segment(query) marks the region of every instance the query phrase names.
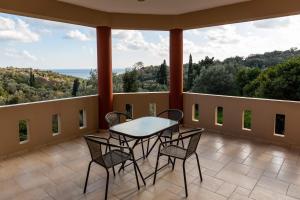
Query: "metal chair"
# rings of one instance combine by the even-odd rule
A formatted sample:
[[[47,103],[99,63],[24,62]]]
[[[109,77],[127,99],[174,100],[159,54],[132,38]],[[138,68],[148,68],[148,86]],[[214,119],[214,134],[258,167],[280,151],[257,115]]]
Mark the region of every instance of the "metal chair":
[[[175,164],[176,159],[180,159],[183,160],[183,172],[184,178],[185,190],[186,198],[188,195],[186,179],[185,163],[188,158],[192,155],[195,154],[197,162],[200,178],[200,182],[202,182],[202,175],[198,156],[196,152],[197,147],[202,134],[204,130],[203,128],[198,128],[200,129],[195,129],[187,131],[181,133],[181,137],[180,138],[164,142],[161,143],[159,147],[156,164],[154,177],[153,182],[153,184],[155,184],[159,161],[160,156],[167,156],[170,160],[170,158],[174,158],[174,162],[170,162],[172,163],[172,170],[174,170]],[[188,146],[186,149],[178,145],[180,141],[187,140],[185,139],[189,139]],[[174,143],[178,143],[175,146]]]
[[[86,191],[90,170],[92,162],[93,163],[95,163],[105,168],[107,173],[106,185],[105,196],[105,200],[107,199],[107,195],[109,182],[109,169],[112,168],[113,170],[114,176],[115,174],[114,166],[121,164],[129,160],[133,162],[136,179],[138,189],[141,189],[140,188],[137,171],[138,171],[141,176],[142,176],[139,168],[136,163],[134,156],[133,150],[131,148],[117,145],[110,144],[108,139],[92,135],[86,135],[88,136],[84,136],[84,137],[86,141],[90,152],[91,158],[91,160],[88,166],[88,168],[84,189],[84,193],[86,193]],[[102,146],[106,148],[107,146],[109,150],[109,151],[103,154],[102,151]]]
[[[180,123],[183,118],[184,115],[182,111],[178,109],[168,109],[158,114],[157,117],[161,117],[170,119],[178,122],[178,126],[176,126],[170,129],[168,129],[162,132],[160,137],[165,139],[165,142],[168,138],[170,140],[172,139],[173,133],[179,133],[179,129]],[[183,147],[184,147],[184,143],[182,142]]]
[[[128,120],[132,120],[132,117],[124,113],[120,112],[113,111],[106,114],[105,119],[109,126],[110,127],[114,126],[118,124],[122,123],[122,119],[124,121]],[[119,134],[110,132],[108,133],[110,134],[108,139],[114,139],[119,141],[119,145],[124,145],[125,142],[128,146],[128,142],[130,142],[136,140],[133,138],[120,136]],[[143,158],[145,158],[144,148],[143,141],[141,141],[142,148],[143,154]]]
[[[166,138],[172,138],[173,133],[175,132],[179,132],[179,124],[182,119],[183,119],[183,112],[181,110],[177,109],[168,109],[158,114],[157,117],[161,117],[170,119],[178,122],[178,126],[176,126],[170,129],[164,131],[161,135],[161,137]]]

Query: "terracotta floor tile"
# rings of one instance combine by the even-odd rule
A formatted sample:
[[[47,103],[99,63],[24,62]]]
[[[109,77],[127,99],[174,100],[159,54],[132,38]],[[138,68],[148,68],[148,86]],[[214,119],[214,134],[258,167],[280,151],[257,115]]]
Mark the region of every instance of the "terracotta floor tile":
[[[232,137],[224,136],[220,134],[208,133],[201,138],[197,151],[199,156],[204,181],[201,184],[195,156],[190,157],[186,162],[186,167],[189,195],[187,199],[196,200],[217,200],[230,199],[234,200],[265,199],[276,199],[293,200],[300,197],[300,162],[298,150]],[[86,194],[82,194],[90,156],[85,142],[81,137],[70,141],[54,145],[50,145],[34,151],[22,153],[0,161],[0,200],[22,199],[45,200],[93,200],[104,199],[104,195],[106,180],[106,170],[100,166],[93,164],[91,170]],[[185,196],[182,166],[182,161],[177,160],[174,172],[170,165],[158,173],[156,184],[152,185],[153,178],[146,180],[147,185],[144,187],[140,179],[141,190],[137,189],[134,171],[132,165],[114,176],[111,169],[108,196],[110,200],[170,200],[184,200]],[[156,146],[147,159],[138,161],[139,166],[144,176],[154,171],[158,147]],[[135,150],[136,157],[143,154],[139,145]],[[160,161],[161,165],[167,162],[167,157],[161,157]]]

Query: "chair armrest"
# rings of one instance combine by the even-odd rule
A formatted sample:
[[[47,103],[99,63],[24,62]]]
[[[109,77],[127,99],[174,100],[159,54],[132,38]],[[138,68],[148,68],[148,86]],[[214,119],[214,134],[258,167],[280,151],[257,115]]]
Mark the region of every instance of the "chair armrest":
[[[163,142],[161,142],[162,146],[164,144],[169,144],[175,142],[179,142],[186,139],[191,137],[196,134],[200,132],[203,132],[204,130],[204,128],[197,128],[199,129],[194,129],[186,131],[179,133],[179,137],[176,139],[171,140]],[[188,134],[188,133],[192,133],[193,134]],[[193,133],[194,132],[196,133]]]
[[[82,137],[89,138],[96,140],[104,140],[108,142],[109,141],[108,138],[106,138],[94,135],[86,135]]]
[[[87,136],[83,136],[85,137],[93,140],[100,143],[105,146],[123,149],[127,149],[131,151],[132,151],[132,148],[126,146],[122,146],[114,144],[112,144],[110,143],[108,138],[104,138],[99,136],[93,135],[85,135]],[[101,141],[99,140],[105,140],[105,142]]]

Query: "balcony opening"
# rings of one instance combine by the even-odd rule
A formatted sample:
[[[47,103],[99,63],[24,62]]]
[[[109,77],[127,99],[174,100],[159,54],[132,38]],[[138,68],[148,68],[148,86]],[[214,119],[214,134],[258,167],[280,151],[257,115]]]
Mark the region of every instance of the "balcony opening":
[[[125,111],[127,115],[131,118],[133,118],[133,105],[131,104],[126,104],[125,107]]]
[[[252,114],[251,110],[244,110],[243,115],[243,130],[251,130],[252,124]]]
[[[284,137],[285,135],[285,115],[283,114],[276,114],[275,123],[275,134],[276,136],[280,136]]]
[[[168,61],[169,53],[169,43],[164,41],[169,41],[169,32],[165,31],[139,30],[140,31],[130,30],[113,29],[112,33],[115,37],[112,38],[112,43],[121,48],[113,48],[111,53],[117,57],[119,57],[113,61],[113,93],[127,93],[143,91],[144,92],[150,92],[169,91],[169,65]],[[143,43],[137,40],[137,38],[143,38]],[[130,50],[130,54],[126,49]],[[121,69],[120,66],[124,66]],[[144,48],[149,47],[151,48]]]
[[[87,124],[86,115],[86,110],[85,109],[81,109],[79,112],[79,125],[80,129],[82,129],[86,128]]]
[[[195,121],[199,121],[200,116],[198,115],[200,114],[199,111],[199,104],[193,104],[192,111],[192,120]]]
[[[59,135],[61,132],[61,126],[60,119],[60,115],[56,114],[52,115],[52,132],[53,136]]]
[[[19,123],[19,138],[20,144],[21,144],[25,143],[29,141],[29,136],[28,121],[26,120],[20,120]]]
[[[220,106],[216,107],[215,114],[215,124],[221,126],[223,126],[223,107],[218,107]]]
[[[156,116],[156,103],[150,103],[149,106],[149,115],[152,116]]]

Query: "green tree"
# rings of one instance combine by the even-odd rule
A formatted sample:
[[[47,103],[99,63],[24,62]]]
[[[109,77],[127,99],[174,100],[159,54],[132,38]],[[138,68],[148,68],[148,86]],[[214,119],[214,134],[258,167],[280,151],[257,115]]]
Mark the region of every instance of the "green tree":
[[[194,67],[193,64],[192,55],[190,54],[189,58],[188,71],[187,84],[187,88],[185,89],[190,90],[192,88],[193,84],[194,75],[193,68]]]
[[[253,83],[250,87],[250,83],[256,79],[259,75],[261,73],[261,69],[256,67],[254,68],[244,67],[239,70],[236,76],[236,81],[239,92],[239,95],[244,96],[248,96],[249,94],[253,94]]]
[[[269,68],[261,73],[254,82],[256,87],[255,94],[256,97],[269,98],[274,99],[293,100],[300,101],[300,57],[296,58],[293,58],[281,64]]]
[[[132,69],[126,69],[126,70],[123,76],[123,91],[126,92],[137,92],[138,90],[138,81],[137,77],[138,78],[137,70],[135,67]]]
[[[122,82],[123,78],[123,74],[119,75],[115,73],[113,73],[113,91],[114,93],[118,93],[123,92],[123,80]]]
[[[32,87],[36,86],[35,85],[35,78],[32,68],[30,68],[29,77],[29,85]]]
[[[77,78],[75,79],[74,79],[72,91],[72,96],[77,96],[78,90],[79,90],[80,82],[78,78]]]
[[[221,65],[214,65],[210,67],[202,70],[200,75],[195,79],[193,88],[192,89],[193,92],[202,93],[216,94],[229,95],[235,95],[236,93],[235,82],[233,74],[232,74],[227,70],[225,66]]]
[[[166,60],[164,60],[162,64],[161,64],[157,74],[157,81],[158,83],[163,85],[167,85],[167,69]]]

